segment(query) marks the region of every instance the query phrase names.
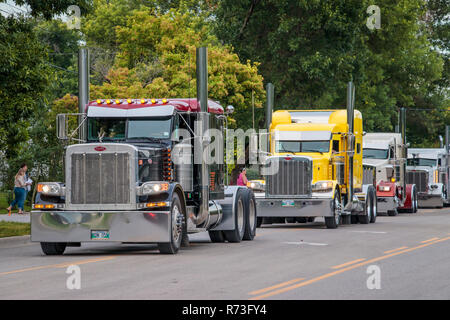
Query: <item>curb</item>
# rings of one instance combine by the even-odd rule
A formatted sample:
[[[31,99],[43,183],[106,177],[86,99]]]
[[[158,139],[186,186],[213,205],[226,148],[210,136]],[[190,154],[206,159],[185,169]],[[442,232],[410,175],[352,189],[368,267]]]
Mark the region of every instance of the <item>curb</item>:
[[[7,244],[23,244],[30,243],[30,235],[26,235],[24,236],[16,236],[10,237],[0,238],[0,245]]]

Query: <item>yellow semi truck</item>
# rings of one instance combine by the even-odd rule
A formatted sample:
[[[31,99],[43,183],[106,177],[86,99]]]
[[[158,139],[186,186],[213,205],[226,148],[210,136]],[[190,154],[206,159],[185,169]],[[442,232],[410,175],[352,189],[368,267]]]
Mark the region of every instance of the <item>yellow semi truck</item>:
[[[371,165],[363,166],[363,124],[361,112],[354,110],[354,93],[353,84],[349,83],[347,103],[347,110],[280,110],[272,113],[268,102],[268,113],[271,117],[269,132],[269,154],[261,168],[261,172],[265,179],[265,192],[255,192],[257,204],[258,224],[278,222],[302,222],[313,221],[315,217],[324,217],[327,228],[336,228],[341,224],[347,224],[359,222],[365,224],[375,222],[377,209],[375,170]]]

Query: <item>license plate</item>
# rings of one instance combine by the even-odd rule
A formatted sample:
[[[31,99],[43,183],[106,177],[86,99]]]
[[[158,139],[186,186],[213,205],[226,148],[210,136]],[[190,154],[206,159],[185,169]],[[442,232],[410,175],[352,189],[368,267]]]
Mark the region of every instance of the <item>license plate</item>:
[[[293,200],[282,200],[282,207],[294,207],[295,205],[295,201]]]
[[[109,231],[99,230],[92,230],[91,233],[91,240],[106,240],[110,239],[110,236]]]

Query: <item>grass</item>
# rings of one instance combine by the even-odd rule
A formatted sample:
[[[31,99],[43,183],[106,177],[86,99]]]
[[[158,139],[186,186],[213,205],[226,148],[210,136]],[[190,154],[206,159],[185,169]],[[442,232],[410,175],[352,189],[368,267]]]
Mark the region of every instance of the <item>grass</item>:
[[[0,221],[0,238],[7,237],[16,236],[29,235],[31,230],[30,225],[29,223],[9,222],[4,221]]]
[[[6,214],[8,213],[6,209],[9,205],[10,195],[6,192],[0,192],[0,214]],[[30,212],[31,210],[31,206],[28,204],[27,203],[28,201],[25,202],[24,211],[26,212]],[[11,211],[14,213],[14,212],[18,212],[18,209],[16,205],[16,209]]]

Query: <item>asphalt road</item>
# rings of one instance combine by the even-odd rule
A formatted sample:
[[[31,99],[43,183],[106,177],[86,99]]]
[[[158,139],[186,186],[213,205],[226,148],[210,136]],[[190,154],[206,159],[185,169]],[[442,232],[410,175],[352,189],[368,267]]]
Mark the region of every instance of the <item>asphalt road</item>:
[[[241,299],[245,300],[284,299],[450,299],[450,208],[439,209],[422,209],[416,214],[402,214],[396,217],[378,217],[376,224],[364,225],[346,225],[334,230],[326,230],[321,220],[310,224],[270,225],[258,229],[256,239],[251,242],[214,244],[209,242],[208,234],[191,235],[191,246],[174,256],[160,255],[153,245],[122,245],[102,243],[85,245],[79,248],[68,248],[63,256],[54,257],[42,255],[39,244],[0,244],[0,299]],[[71,290],[65,285],[69,276],[66,272],[68,265],[79,265],[81,272],[81,288]]]

